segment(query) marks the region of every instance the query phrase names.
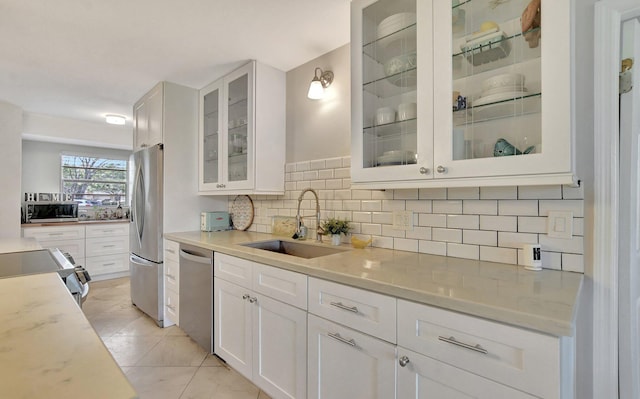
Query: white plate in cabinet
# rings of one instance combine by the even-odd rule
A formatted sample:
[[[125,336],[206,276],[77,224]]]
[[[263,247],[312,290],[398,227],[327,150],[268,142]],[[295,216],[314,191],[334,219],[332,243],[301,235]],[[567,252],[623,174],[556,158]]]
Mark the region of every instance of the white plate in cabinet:
[[[98,238],[86,238],[86,252],[88,256],[96,256],[112,254],[125,253],[129,252],[129,236],[119,236],[121,237]]]
[[[468,372],[431,358],[403,348],[398,347],[397,395],[398,399],[410,399],[439,399],[443,398],[452,399],[467,399],[471,398],[482,399],[534,399],[535,397]]]
[[[165,258],[164,262],[165,280],[165,289],[169,289],[175,292],[175,293],[179,293],[179,275],[180,277],[179,268],[179,262],[174,260]]]
[[[234,283],[246,288],[251,289],[252,285],[252,271],[254,262],[219,253],[214,253],[214,276]]]
[[[302,274],[257,263],[253,264],[253,290],[257,292],[291,305],[306,310],[307,308],[307,276]]]
[[[129,236],[129,223],[104,223],[106,224],[94,225],[86,225],[86,238],[104,237],[121,236]]]
[[[105,274],[125,271],[129,271],[129,254],[127,253],[120,254],[99,256],[91,256],[86,258],[84,267],[88,270],[90,275],[94,276]]]
[[[168,240],[164,240],[164,254],[165,260],[169,259],[174,261],[179,262],[179,243],[177,242],[172,241]]]
[[[402,300],[398,300],[398,344],[422,354],[498,382],[544,398],[559,398],[562,377],[560,363],[560,338],[533,332],[441,309]]]
[[[395,397],[395,364],[396,350],[394,345],[310,314],[308,318],[308,399],[315,399],[358,398],[375,399],[387,399]]]
[[[26,237],[35,238],[37,242],[52,240],[85,239],[85,226],[58,226],[52,227],[46,226],[48,227],[35,227],[23,228],[23,236]]]
[[[396,299],[391,297],[351,287],[314,278],[309,278],[309,312],[364,332],[392,343],[396,343]]]
[[[165,307],[164,305],[165,319],[164,317],[165,328],[173,324],[179,325],[179,294],[171,290],[165,290]]]

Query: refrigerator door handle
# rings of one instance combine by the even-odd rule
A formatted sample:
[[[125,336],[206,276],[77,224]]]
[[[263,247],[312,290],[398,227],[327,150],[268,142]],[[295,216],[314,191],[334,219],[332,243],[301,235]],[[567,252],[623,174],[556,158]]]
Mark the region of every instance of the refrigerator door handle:
[[[131,253],[130,258],[130,262],[136,265],[146,267],[153,267],[158,265],[158,264],[147,260]]]
[[[145,185],[142,165],[138,165],[134,185],[131,213],[131,220],[136,230],[136,236],[141,246],[142,238],[144,231],[144,210],[139,207],[143,207],[146,202],[145,193]]]

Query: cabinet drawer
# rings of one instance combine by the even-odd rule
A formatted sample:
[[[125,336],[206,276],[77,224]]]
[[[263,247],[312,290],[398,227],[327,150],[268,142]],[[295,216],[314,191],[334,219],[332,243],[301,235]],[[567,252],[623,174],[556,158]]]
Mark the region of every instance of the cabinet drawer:
[[[71,240],[55,240],[37,241],[43,248],[57,248],[64,252],[71,254],[77,264],[80,264],[80,259],[85,257],[85,239],[75,239]]]
[[[180,275],[179,270],[179,262],[169,259],[165,259],[164,264],[164,274],[165,288],[172,290],[176,293],[179,293],[179,279]]]
[[[23,228],[23,237],[35,238],[39,242],[51,240],[83,239],[85,238],[85,226],[48,226],[46,227],[35,227]]]
[[[245,288],[251,289],[252,285],[252,270],[254,262],[219,253],[214,253],[214,276],[239,285]]]
[[[253,263],[253,290],[257,292],[291,305],[306,310],[307,308],[307,276],[302,274],[257,263]]]
[[[85,261],[85,267],[89,272],[91,276],[118,272],[129,271],[129,253],[124,254],[96,256],[87,257]]]
[[[179,262],[179,243],[174,241],[166,240],[164,240],[164,258],[165,260],[169,259],[174,261]]]
[[[309,312],[345,325],[393,343],[396,343],[396,299],[391,297],[347,286],[313,278],[309,278],[309,298],[308,302]]]
[[[179,325],[179,294],[171,289],[167,289],[165,292],[165,299],[164,306],[165,320],[164,318],[165,327],[174,324]]]
[[[560,397],[561,378],[560,361],[560,342],[557,338],[441,309],[402,300],[398,300],[398,344],[414,351],[498,382],[530,393],[539,397],[550,398]]]
[[[113,254],[128,253],[129,251],[129,236],[119,236],[121,237],[97,238],[87,238],[86,243],[86,256],[96,256]]]
[[[86,225],[86,238],[102,237],[125,236],[129,236],[129,223],[103,223],[105,224]]]

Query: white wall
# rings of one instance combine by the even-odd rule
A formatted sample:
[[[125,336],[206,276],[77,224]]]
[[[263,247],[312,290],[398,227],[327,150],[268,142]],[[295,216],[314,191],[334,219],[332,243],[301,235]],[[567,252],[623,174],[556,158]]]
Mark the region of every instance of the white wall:
[[[123,126],[109,125],[105,123],[97,123],[61,117],[24,112],[22,136],[26,139],[38,141],[64,143],[127,150],[131,150],[133,145],[132,130],[131,126]]]
[[[287,72],[287,103],[286,116],[287,146],[286,161],[291,162],[350,155],[351,102],[350,89],[351,76],[350,65],[350,45],[347,44],[309,62]],[[334,74],[334,80],[331,86],[325,90],[325,98],[318,100],[311,100],[307,98],[308,88],[317,66],[325,70],[331,70]]]
[[[24,140],[22,142],[22,178],[21,193],[28,192],[60,192],[60,181],[61,177],[60,158],[61,153],[68,153],[92,156],[91,155],[112,157],[120,159],[128,159],[132,151],[66,144]]]
[[[22,115],[22,109],[6,102],[0,102],[0,136],[1,140],[0,151],[0,156],[3,168],[0,172],[0,238],[15,238],[20,237],[20,211],[21,197],[20,193],[21,147]]]

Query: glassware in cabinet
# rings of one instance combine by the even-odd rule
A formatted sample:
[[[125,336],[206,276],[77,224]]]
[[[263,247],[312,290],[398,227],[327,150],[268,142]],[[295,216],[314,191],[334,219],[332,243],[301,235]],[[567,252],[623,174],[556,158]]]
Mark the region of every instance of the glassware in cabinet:
[[[203,160],[202,165],[203,183],[217,183],[219,179],[219,158],[220,160],[219,147],[220,111],[220,88],[216,88],[203,96],[203,107],[202,111],[203,117],[202,124],[203,122],[202,152],[201,156]]]
[[[248,101],[248,74],[243,74],[228,83],[227,126],[227,134],[228,174],[227,179],[231,182],[247,180],[248,162],[247,156],[248,144],[248,118],[249,114]]]
[[[461,160],[541,153],[542,149],[541,120],[541,43],[537,38],[542,31],[538,23],[522,29],[521,16],[532,0],[513,0],[506,2],[498,0],[471,0],[463,1],[453,0],[451,10],[452,42],[451,55],[452,83],[451,90],[453,130],[451,136],[452,160]]]

